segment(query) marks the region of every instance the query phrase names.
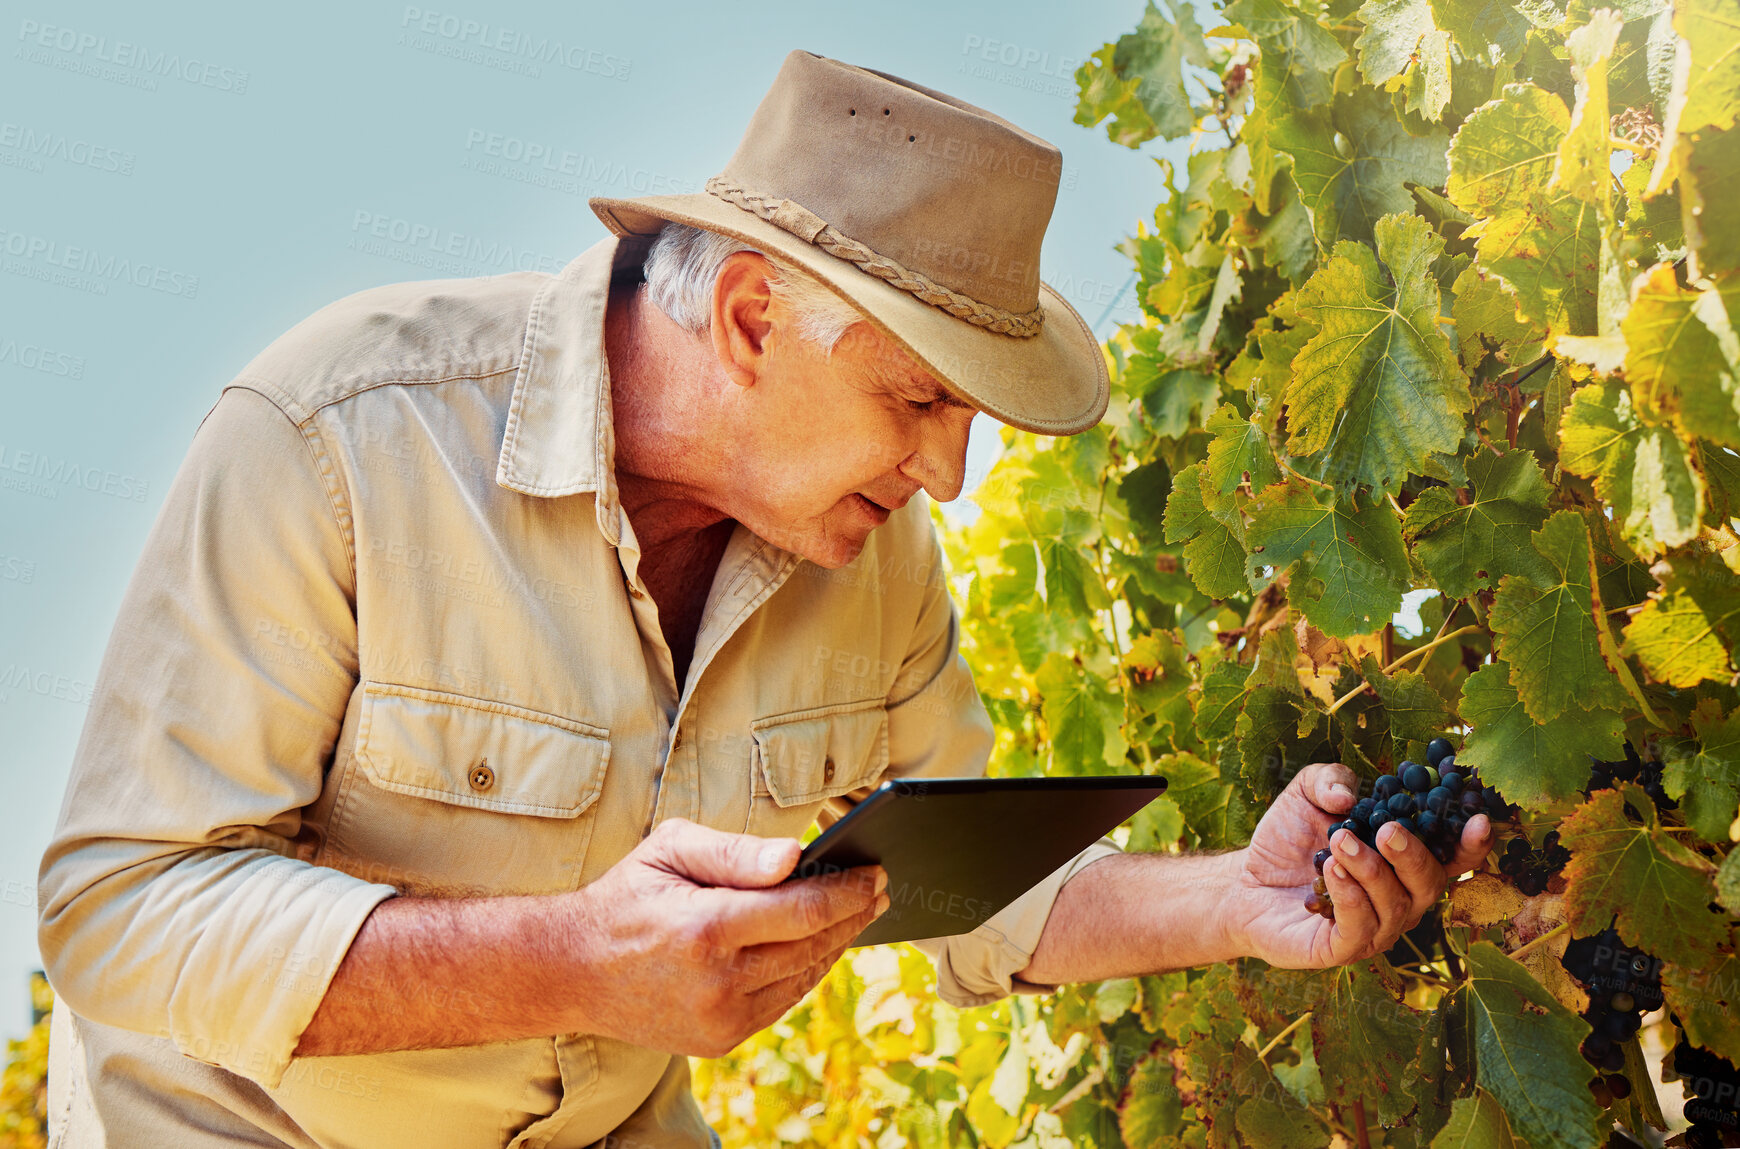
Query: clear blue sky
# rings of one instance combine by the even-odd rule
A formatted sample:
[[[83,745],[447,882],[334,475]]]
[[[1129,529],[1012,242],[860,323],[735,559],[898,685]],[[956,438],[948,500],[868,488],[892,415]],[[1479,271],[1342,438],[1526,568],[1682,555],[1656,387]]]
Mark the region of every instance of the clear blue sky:
[[[287,6],[179,4],[167,13],[114,2],[10,5],[0,83],[0,777],[0,1036],[21,1033],[27,1019],[25,973],[35,967],[33,888],[116,607],[169,480],[218,390],[266,343],[325,302],[378,283],[502,271],[505,267],[421,267],[410,244],[363,252],[352,246],[375,218],[478,239],[555,269],[603,235],[584,197],[697,188],[723,164],[783,57],[794,46],[895,73],[987,107],[1063,147],[1066,175],[1044,251],[1043,275],[1091,321],[1131,319],[1126,262],[1111,247],[1151,211],[1162,190],[1150,149],[1134,154],[1073,123],[1073,68],[1096,47],[1135,26],[1142,0],[833,3],[565,3],[432,1],[424,6],[323,0]],[[72,249],[129,262],[135,279],[49,282]],[[561,42],[567,62],[538,65],[479,45],[506,31],[507,42]],[[506,157],[537,147],[574,172],[557,188],[531,181],[545,168]],[[36,456],[79,471],[91,488],[26,478]],[[995,435],[977,433],[973,462],[980,477]]]

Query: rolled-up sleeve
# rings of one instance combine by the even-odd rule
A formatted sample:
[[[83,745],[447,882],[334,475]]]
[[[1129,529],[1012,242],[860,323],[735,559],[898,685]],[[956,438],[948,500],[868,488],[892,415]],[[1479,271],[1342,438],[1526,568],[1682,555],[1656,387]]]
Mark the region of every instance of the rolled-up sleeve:
[[[93,1021],[170,1039],[181,1053],[275,1087],[355,933],[375,906],[398,891],[299,859],[300,810],[317,800],[357,675],[353,547],[342,483],[318,437],[256,391],[232,385],[207,414],[167,494],[126,591],[101,666],[54,837],[41,862],[39,944],[50,982],[66,1006]]]
[[[884,778],[984,776],[994,741],[994,729],[959,648],[960,619],[944,578],[941,548],[932,532],[930,561],[909,568],[929,571],[912,645],[904,660],[887,705],[890,768]],[[1016,975],[1029,965],[1055,901],[1064,884],[1092,862],[1121,851],[1109,837],[1102,837],[970,933],[913,942],[936,963],[939,997],[958,1008],[983,1005],[1015,993],[1050,993],[1057,987],[1027,982]],[[851,808],[848,803],[831,803],[820,819],[825,828]],[[869,794],[867,789],[850,795],[855,801]]]

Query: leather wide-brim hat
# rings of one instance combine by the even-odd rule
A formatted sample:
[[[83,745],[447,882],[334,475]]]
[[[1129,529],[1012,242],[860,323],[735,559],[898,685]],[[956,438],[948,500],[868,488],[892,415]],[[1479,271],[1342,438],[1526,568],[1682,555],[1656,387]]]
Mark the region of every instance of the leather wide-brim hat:
[[[669,221],[722,233],[807,271],[847,301],[955,394],[1008,425],[1047,435],[1074,434],[1096,425],[1107,407],[1109,382],[1104,354],[1085,321],[1040,278],[1040,245],[1054,206],[1062,168],[1059,149],[984,110],[906,80],[801,51],[791,52],[730,161],[701,193],[589,200],[598,217],[618,236],[652,236]]]

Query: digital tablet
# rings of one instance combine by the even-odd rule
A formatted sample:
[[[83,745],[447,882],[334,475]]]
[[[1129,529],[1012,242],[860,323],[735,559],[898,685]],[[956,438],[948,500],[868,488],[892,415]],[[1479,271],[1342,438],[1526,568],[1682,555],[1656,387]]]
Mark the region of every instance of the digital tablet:
[[[885,782],[805,848],[789,881],[876,863],[887,871],[890,908],[854,939],[853,947],[969,933],[1164,792],[1167,782],[1159,776],[1131,775],[1072,778],[923,778]]]

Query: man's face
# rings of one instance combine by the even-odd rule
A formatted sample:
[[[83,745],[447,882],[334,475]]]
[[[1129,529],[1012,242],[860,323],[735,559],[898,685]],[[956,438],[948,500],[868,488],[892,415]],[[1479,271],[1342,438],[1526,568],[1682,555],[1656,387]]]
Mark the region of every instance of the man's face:
[[[843,566],[858,557],[871,531],[922,488],[936,501],[957,498],[963,483],[969,428],[976,409],[950,396],[938,381],[866,322],[849,327],[830,355],[812,341],[796,337],[775,301],[772,345],[756,384],[744,392],[744,423],[728,432],[748,436],[731,493],[730,515],[763,537],[828,569]]]

